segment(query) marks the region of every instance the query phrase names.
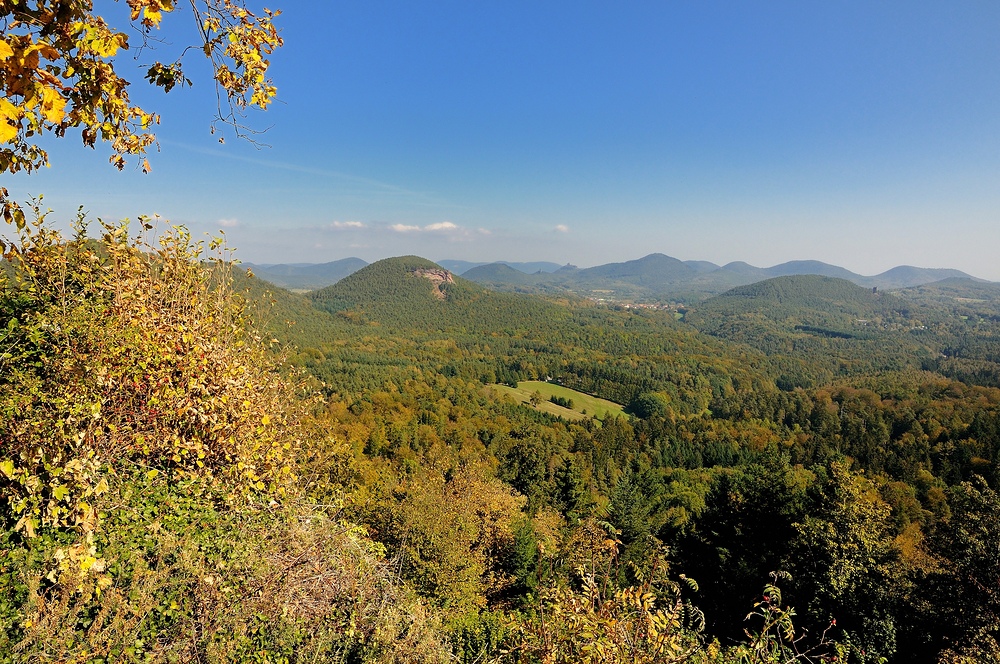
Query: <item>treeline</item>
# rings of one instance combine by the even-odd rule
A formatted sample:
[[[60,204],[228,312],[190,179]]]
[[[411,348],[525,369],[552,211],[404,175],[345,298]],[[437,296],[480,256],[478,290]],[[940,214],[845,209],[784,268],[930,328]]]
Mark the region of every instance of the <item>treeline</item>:
[[[502,565],[482,559],[473,581],[440,583],[422,565],[450,567],[441,560],[463,560],[490,547],[470,542],[458,551],[401,550],[420,593],[443,605],[479,606],[475,615],[528,601],[526,594],[557,578],[570,579],[573,571],[551,559],[538,568],[538,550],[559,551],[595,516],[614,528],[622,562],[641,566],[666,544],[675,570],[699,581],[698,593],[684,593],[706,612],[709,633],[725,644],[743,635],[742,620],[772,570],[788,570],[785,598],[798,608],[812,634],[820,633],[836,621],[834,633],[868,653],[894,657],[898,661],[929,661],[946,649],[973,648],[986,624],[978,618],[954,622],[964,602],[981,600],[975,585],[956,570],[979,566],[979,575],[992,563],[954,545],[966,523],[980,523],[997,497],[969,466],[970,481],[950,483],[924,466],[902,480],[886,472],[862,472],[857,461],[832,447],[819,455],[804,443],[804,431],[763,420],[651,415],[647,420],[608,419],[602,424],[565,422],[509,402],[496,402],[477,385],[426,374],[349,404],[332,407],[333,435],[361,453],[351,457],[360,466],[348,481],[360,519],[373,524],[375,537],[401,546],[430,536],[437,542],[458,541],[419,530],[484,513],[481,499],[448,494],[448,517],[436,507],[455,476],[479,459],[510,487],[526,502],[520,503],[521,525],[511,522],[506,546],[526,547],[501,554]],[[936,391],[927,390],[915,421],[929,423],[949,412],[957,427],[978,427],[976,415],[964,426],[959,405],[997,396],[977,389],[973,399],[956,384],[939,384]],[[874,404],[871,392],[846,387],[833,393],[817,395],[813,405],[841,419],[833,439],[850,430]],[[385,515],[399,515],[397,500],[423,505],[412,514],[419,523],[384,524]],[[412,482],[432,467],[439,483],[431,496],[417,497]],[[488,586],[503,576],[505,585],[492,589]],[[462,598],[447,594],[464,587]],[[369,463],[383,470],[372,476]],[[480,629],[477,621],[461,629]]]

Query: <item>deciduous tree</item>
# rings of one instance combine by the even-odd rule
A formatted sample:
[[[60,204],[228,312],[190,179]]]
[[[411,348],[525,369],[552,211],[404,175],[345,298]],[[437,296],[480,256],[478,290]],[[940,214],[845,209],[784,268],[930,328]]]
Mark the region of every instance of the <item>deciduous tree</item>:
[[[267,108],[277,91],[268,76],[269,56],[283,42],[272,20],[280,12],[264,9],[257,15],[238,0],[126,0],[129,12],[119,24],[94,10],[93,0],[0,0],[0,173],[29,172],[48,164],[48,155],[39,140],[48,133],[61,138],[70,129],[80,129],[83,143],[91,148],[100,140],[112,146],[111,163],[121,170],[128,155],[141,156],[156,142],[151,128],[159,122],[159,115],[131,103],[128,91],[130,82],[120,75],[117,58],[134,47],[129,35],[138,34],[142,53],[150,44],[150,35],[160,27],[165,15],[177,10],[180,4],[189,4],[196,20],[197,43],[182,49],[171,62],[155,60],[145,65],[145,80],[167,92],[178,85],[190,84],[184,73],[184,56],[199,52],[210,60],[219,97],[217,122],[229,123],[239,135],[246,132],[239,119],[248,107]],[[9,200],[6,190],[0,187],[0,211],[8,223],[25,224],[21,207]]]

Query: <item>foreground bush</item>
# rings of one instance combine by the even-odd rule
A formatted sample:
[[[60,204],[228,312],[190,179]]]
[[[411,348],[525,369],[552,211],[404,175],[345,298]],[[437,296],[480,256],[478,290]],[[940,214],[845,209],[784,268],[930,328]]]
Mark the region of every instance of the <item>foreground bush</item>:
[[[419,604],[394,584],[380,546],[367,539],[363,531],[339,520],[332,507],[317,508],[298,500],[295,463],[306,440],[298,422],[309,403],[300,397],[296,383],[281,373],[232,289],[224,255],[203,263],[201,246],[179,228],[163,234],[155,247],[129,235],[128,225],[103,225],[100,241],[86,240],[82,218],[71,241],[49,228],[37,206],[34,224],[27,224],[5,253],[0,298],[0,661],[438,661],[443,653]],[[152,230],[142,219],[142,235]]]

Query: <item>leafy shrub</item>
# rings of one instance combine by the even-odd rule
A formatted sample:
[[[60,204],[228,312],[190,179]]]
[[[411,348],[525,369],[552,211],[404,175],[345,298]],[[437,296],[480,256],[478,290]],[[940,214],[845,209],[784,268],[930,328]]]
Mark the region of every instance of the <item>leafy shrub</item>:
[[[301,423],[309,406],[295,380],[282,371],[251,323],[241,298],[233,291],[221,241],[209,242],[214,259],[202,261],[203,246],[180,228],[168,230],[153,247],[143,239],[153,228],[144,218],[139,237],[130,237],[128,224],[102,224],[101,240],[86,240],[84,218],[77,219],[75,237],[67,240],[49,227],[37,202],[34,222],[25,225],[5,253],[0,285],[0,588],[0,662],[221,661],[291,661],[302,657],[325,661],[440,661],[444,651],[418,601],[399,589],[382,549],[357,528],[337,517],[336,504],[313,508],[300,498],[295,463],[314,442]]]

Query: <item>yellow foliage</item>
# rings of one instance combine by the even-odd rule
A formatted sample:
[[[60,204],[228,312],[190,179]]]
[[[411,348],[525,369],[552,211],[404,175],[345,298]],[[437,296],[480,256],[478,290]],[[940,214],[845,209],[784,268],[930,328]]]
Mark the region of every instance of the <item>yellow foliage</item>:
[[[128,155],[141,155],[156,142],[150,128],[159,121],[158,116],[131,104],[127,89],[130,82],[119,76],[114,58],[130,48],[127,26],[111,27],[89,2],[40,0],[30,3],[0,1],[0,117],[0,158],[0,173],[29,172],[48,164],[48,153],[39,144],[45,134],[62,137],[68,128],[79,128],[84,145],[93,146],[99,138],[112,147],[111,163],[121,170]],[[267,108],[277,91],[267,75],[270,63],[266,56],[284,43],[272,21],[280,12],[264,9],[259,16],[247,10],[240,0],[193,0],[201,48],[182,49],[174,63],[153,62],[147,66],[146,80],[165,90],[188,83],[181,63],[186,53],[201,53],[209,59],[225,105],[220,105],[213,130],[219,122],[231,125],[239,136],[245,135],[239,119],[247,107]],[[160,26],[165,13],[171,12],[176,4],[171,0],[128,0],[133,27],[138,27],[146,49],[153,49],[145,35]],[[8,223],[24,224],[23,212],[0,186],[0,213]]]
[[[501,592],[514,581],[501,570],[501,562],[514,544],[513,525],[527,501],[500,481],[490,477],[483,468],[467,467],[456,470],[450,479],[435,471],[421,473],[403,482],[387,495],[369,505],[372,520],[381,539],[396,549],[401,556],[404,575],[413,582],[419,592],[441,608],[446,617],[453,619],[483,607],[488,596]]]
[[[61,96],[59,92],[53,88],[49,87],[45,87],[41,89],[42,105],[42,113],[46,121],[56,124],[60,123],[65,116],[65,107],[68,101]]]
[[[704,651],[699,634],[704,625],[702,613],[681,598],[680,584],[668,578],[666,562],[659,558],[653,562],[650,575],[632,586],[618,587],[612,581],[613,565],[597,573],[580,569],[576,572],[578,589],[553,585],[542,590],[534,614],[512,621],[513,635],[500,661],[519,664],[542,662],[550,663],[615,664],[623,661],[638,664],[672,664],[705,662]]]
[[[106,473],[136,462],[147,468],[148,479],[164,471],[176,479],[199,476],[227,484],[237,496],[282,495],[295,479],[292,465],[298,446],[295,386],[281,377],[261,340],[253,333],[238,297],[230,289],[227,264],[218,260],[211,268],[199,264],[200,247],[179,227],[161,235],[157,249],[129,238],[127,225],[105,225],[101,243],[79,239],[67,242],[45,226],[43,213],[37,219],[21,231],[20,241],[3,255],[13,267],[13,275],[0,291],[0,420],[4,445],[0,453],[0,522],[32,539],[42,530],[67,530],[89,535],[99,528],[99,516],[91,503],[109,490]]]

